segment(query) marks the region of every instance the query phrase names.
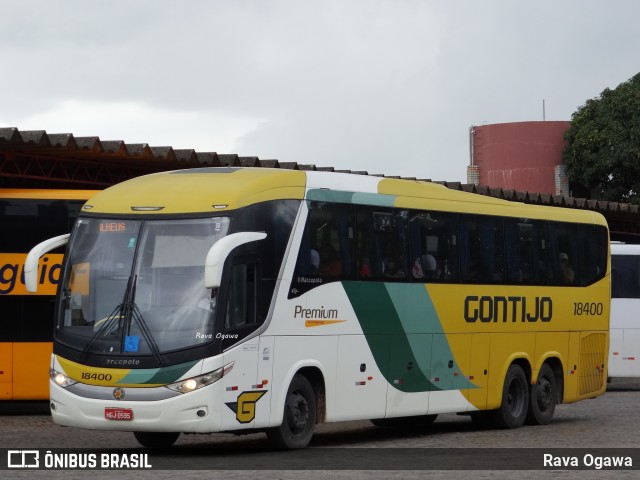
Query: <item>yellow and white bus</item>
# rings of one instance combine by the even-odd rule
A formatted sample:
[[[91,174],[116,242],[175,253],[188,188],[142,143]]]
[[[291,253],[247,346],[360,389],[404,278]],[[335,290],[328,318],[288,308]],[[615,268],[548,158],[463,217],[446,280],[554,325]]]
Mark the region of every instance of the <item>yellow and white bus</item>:
[[[40,189],[0,189],[0,280],[0,308],[2,323],[0,330],[0,400],[44,400],[49,398],[49,377],[47,365],[51,359],[54,305],[54,298],[61,271],[63,250],[53,251],[43,258],[38,281],[39,286],[37,294],[26,292],[23,270],[27,253],[32,246],[52,236],[69,232],[82,206],[97,191],[87,190]]]
[[[466,413],[504,428],[550,423],[557,402],[572,403],[605,392],[610,302],[609,236],[605,218],[594,212],[526,205],[449,189],[434,183],[345,174],[259,168],[203,168],[154,174],[129,180],[100,192],[84,206],[70,236],[60,284],[51,368],[51,414],[56,424],[94,429],[132,431],[143,446],[169,446],[182,433],[265,431],[272,444],[280,448],[303,448],[310,442],[316,423],[370,418],[377,425],[413,425],[431,422],[438,413]],[[68,241],[65,235],[35,247],[27,260],[28,286],[36,288],[37,258],[49,249]]]

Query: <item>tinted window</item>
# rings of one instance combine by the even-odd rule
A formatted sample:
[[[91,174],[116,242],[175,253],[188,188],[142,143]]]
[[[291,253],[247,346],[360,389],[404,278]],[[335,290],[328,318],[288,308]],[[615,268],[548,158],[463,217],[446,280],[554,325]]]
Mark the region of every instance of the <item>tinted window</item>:
[[[260,314],[257,307],[260,303],[260,272],[258,259],[242,258],[236,258],[230,270],[229,281],[226,293],[226,303],[224,315],[224,326],[223,349],[233,345],[247,336],[258,328],[264,319]]]
[[[515,219],[507,218],[505,222],[505,247],[507,271],[507,284],[529,284],[538,285],[547,283],[547,272],[545,230],[545,223],[541,221],[536,221],[524,219]]]
[[[460,219],[459,242],[461,278],[463,283],[504,283],[504,256],[502,219],[498,217],[475,215],[462,215]]]
[[[268,235],[264,240],[248,243],[240,247],[235,251],[235,255],[257,255],[260,259],[261,276],[262,280],[260,305],[262,318],[266,318],[271,302],[276,283],[291,234],[294,222],[301,202],[297,200],[278,200],[253,205],[238,211],[232,220],[232,232],[245,231],[253,231],[264,232]]]
[[[51,342],[53,333],[54,298],[50,296],[39,296],[5,295],[0,297],[0,306],[2,310],[3,326],[0,330],[0,341],[5,342],[17,341],[40,342]]]
[[[412,212],[409,223],[410,249],[410,266],[411,276],[415,281],[438,282],[458,282],[457,230],[457,216],[453,214],[437,212]]]
[[[291,295],[298,295],[314,287],[335,279],[351,279],[379,281],[446,282],[450,283],[571,286],[592,284],[605,276],[607,266],[608,234],[606,227],[601,226],[506,217],[367,206],[355,206],[312,202],[300,249]],[[351,224],[355,210],[355,239]]]
[[[407,237],[408,210],[359,207],[358,212],[358,247],[357,251],[358,259],[358,279],[373,279],[389,281],[405,280],[409,278],[409,267],[407,251],[408,244]]]
[[[333,204],[321,202],[310,202],[308,215],[297,265],[297,271],[299,275],[324,277],[327,281],[344,278],[351,278],[354,274],[354,242],[353,207],[349,205]]]
[[[69,233],[81,207],[85,202],[81,200],[43,200],[21,199],[1,199],[0,204],[0,229],[3,233],[0,237],[0,252],[7,253],[26,253],[34,246],[44,240],[59,235]],[[8,232],[13,232],[9,236]]]
[[[604,227],[593,225],[581,225],[579,228],[580,235],[579,239],[580,245],[580,285],[587,285],[591,284],[603,277],[606,271],[606,266],[608,251],[608,238],[607,231]]]
[[[0,253],[27,253],[31,248],[44,240],[59,235],[69,233],[85,200],[10,199],[0,199]],[[7,265],[0,264],[0,308],[5,327],[0,330],[0,341],[51,341],[53,327],[54,297],[41,295],[35,296],[10,295],[2,294],[12,291],[15,283],[20,281],[21,266],[15,264]],[[65,248],[59,248],[57,252],[62,253]]]
[[[578,284],[580,275],[579,266],[579,228],[578,224],[563,223],[557,222],[548,222],[547,227],[547,236],[549,247],[549,255],[548,259],[550,270],[550,284],[557,285],[574,285]]]
[[[640,256],[636,255],[611,255],[612,273],[612,298],[640,298]]]

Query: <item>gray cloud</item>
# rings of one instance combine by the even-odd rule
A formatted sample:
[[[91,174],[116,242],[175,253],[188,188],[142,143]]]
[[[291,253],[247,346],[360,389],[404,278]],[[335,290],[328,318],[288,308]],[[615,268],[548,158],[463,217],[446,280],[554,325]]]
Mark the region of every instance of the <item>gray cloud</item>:
[[[467,131],[471,124],[541,120],[543,98],[548,120],[568,120],[579,105],[636,74],[639,39],[634,23],[640,14],[640,4],[632,0],[612,2],[581,0],[524,2],[407,0],[253,0],[176,2],[165,0],[113,1],[103,2],[29,0],[4,4],[0,21],[0,48],[5,72],[0,78],[0,126],[43,129],[219,152],[230,151],[246,155],[388,174],[464,182],[468,155]]]

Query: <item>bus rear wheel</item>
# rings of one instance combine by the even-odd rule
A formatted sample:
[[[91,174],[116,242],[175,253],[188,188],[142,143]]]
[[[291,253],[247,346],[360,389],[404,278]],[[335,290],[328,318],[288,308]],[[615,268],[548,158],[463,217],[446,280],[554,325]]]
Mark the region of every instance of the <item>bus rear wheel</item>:
[[[180,434],[179,432],[133,432],[136,439],[142,446],[149,448],[167,448],[172,446],[178,438]]]
[[[557,398],[556,377],[551,367],[545,363],[541,367],[536,384],[531,387],[529,405],[529,409],[526,420],[528,424],[535,425],[545,425],[550,423],[554,414]]]
[[[512,364],[509,368],[506,375],[503,388],[501,407],[491,413],[492,423],[499,428],[517,428],[523,425],[527,415],[529,400],[529,391],[527,379],[522,367],[516,364]]]
[[[282,424],[278,427],[268,429],[266,433],[270,444],[277,449],[298,449],[305,448],[310,442],[314,432],[316,416],[316,399],[314,391],[308,379],[302,375],[295,375],[289,387],[286,397]]]

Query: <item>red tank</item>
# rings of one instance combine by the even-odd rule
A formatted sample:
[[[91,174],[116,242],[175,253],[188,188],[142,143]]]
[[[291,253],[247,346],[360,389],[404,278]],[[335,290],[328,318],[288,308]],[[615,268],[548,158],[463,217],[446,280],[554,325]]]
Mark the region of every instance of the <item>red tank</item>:
[[[478,174],[477,184],[491,187],[552,194],[558,193],[558,180],[561,184],[564,179],[558,178],[557,166],[562,165],[562,151],[565,145],[564,134],[570,125],[570,121],[533,121],[495,124],[470,127],[470,142],[472,166],[469,171]]]

